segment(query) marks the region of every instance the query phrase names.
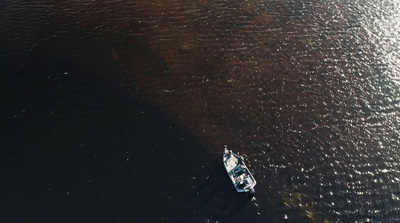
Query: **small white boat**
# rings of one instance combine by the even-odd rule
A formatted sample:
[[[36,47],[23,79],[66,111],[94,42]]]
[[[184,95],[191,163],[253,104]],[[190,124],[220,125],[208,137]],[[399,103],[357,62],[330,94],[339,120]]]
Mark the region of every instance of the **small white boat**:
[[[228,150],[226,146],[225,146],[223,158],[223,162],[228,175],[237,191],[238,192],[243,193],[241,192],[246,192],[252,195],[255,193],[254,188],[256,184],[256,181],[245,164],[242,157],[232,152],[232,150]]]

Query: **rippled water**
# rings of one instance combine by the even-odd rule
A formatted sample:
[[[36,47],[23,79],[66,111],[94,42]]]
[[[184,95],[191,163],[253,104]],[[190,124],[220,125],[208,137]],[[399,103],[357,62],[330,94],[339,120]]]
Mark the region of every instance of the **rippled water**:
[[[64,221],[215,222],[369,222],[400,222],[399,112],[400,108],[400,2],[395,0],[385,1],[201,1],[57,1],[34,1],[13,0],[0,3],[0,40],[4,118],[8,132],[3,137],[3,191],[12,192],[2,196],[0,215],[7,223],[18,220],[49,221],[65,216]],[[249,201],[235,193],[223,171],[219,154],[224,144],[245,155],[258,182],[255,201]]]

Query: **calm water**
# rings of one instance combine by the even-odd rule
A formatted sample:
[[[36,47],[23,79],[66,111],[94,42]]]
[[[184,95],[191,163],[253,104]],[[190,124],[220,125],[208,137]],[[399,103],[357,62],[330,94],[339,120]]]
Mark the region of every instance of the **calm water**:
[[[1,91],[0,180],[0,222],[182,222],[400,222],[400,156],[399,152],[400,114],[400,0],[267,1],[230,1],[158,1],[95,1],[7,0],[0,3],[0,87]],[[236,193],[224,171],[220,154],[224,144],[244,155],[258,182],[255,200],[251,201]]]

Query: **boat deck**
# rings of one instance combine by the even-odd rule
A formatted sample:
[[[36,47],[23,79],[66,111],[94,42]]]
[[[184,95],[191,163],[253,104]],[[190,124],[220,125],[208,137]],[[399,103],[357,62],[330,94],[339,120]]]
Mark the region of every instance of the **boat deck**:
[[[226,170],[233,184],[238,192],[241,192],[254,191],[253,189],[256,183],[255,179],[253,177],[244,163],[241,157],[235,154],[230,150],[225,149],[223,159]]]
[[[239,163],[239,162],[238,158],[237,158],[230,153],[227,158],[225,162],[226,168],[228,173],[231,173],[233,169],[237,167]]]

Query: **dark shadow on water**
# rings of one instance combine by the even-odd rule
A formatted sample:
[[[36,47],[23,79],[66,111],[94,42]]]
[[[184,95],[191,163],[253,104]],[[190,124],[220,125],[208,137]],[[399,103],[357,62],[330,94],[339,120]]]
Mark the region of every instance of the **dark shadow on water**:
[[[153,57],[141,41],[106,33],[88,33],[80,29],[49,23],[53,29],[40,25],[41,35],[35,37],[17,35],[25,30],[17,30],[15,44],[21,47],[0,45],[0,69],[1,103],[4,108],[0,112],[4,132],[0,137],[0,177],[0,222],[205,222],[209,221],[228,222],[259,222],[253,203],[244,196],[236,193],[223,168],[221,156],[209,153],[203,142],[199,142],[188,129],[163,110],[164,108],[149,101],[132,81],[127,83],[122,80],[122,72],[109,57],[119,57],[117,52],[129,49],[141,56]]]
[[[3,104],[6,108],[2,113],[3,128],[7,130],[0,139],[1,149],[0,218],[0,222],[204,222],[208,220],[223,222],[237,222],[243,219],[255,219],[254,209],[247,197],[238,195],[234,190],[223,168],[220,156],[208,153],[204,147],[182,126],[173,120],[159,107],[152,104],[138,91],[127,91],[120,86],[120,82],[113,80],[104,80],[93,74],[93,70],[81,67],[66,58],[62,60],[46,61],[28,57],[24,59],[31,63],[22,68],[16,68],[14,63],[3,67],[2,79],[9,84],[2,86]]]

